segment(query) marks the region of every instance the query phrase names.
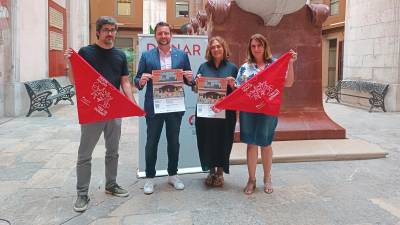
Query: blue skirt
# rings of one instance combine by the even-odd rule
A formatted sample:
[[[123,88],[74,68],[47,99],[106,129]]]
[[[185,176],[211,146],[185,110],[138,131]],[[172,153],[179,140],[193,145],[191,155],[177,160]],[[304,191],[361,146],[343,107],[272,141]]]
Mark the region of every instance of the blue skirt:
[[[276,127],[278,122],[278,118],[276,116],[272,116],[256,113],[240,112],[240,138],[241,142],[243,142],[247,144],[251,144],[261,146],[270,146],[274,137]]]

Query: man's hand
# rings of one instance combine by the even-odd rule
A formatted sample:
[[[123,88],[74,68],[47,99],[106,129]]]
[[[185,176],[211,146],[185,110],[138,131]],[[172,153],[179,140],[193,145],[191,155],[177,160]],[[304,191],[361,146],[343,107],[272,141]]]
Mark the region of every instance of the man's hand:
[[[70,58],[73,52],[71,48],[67,48],[69,49],[66,49],[64,53],[64,57],[67,61],[67,72],[69,79],[71,83],[72,84],[74,85],[75,83],[73,74],[70,68],[71,68],[70,62]]]
[[[149,80],[152,79],[152,75],[148,73],[143,73],[139,81],[139,83],[140,87],[144,87],[144,85],[146,85]]]
[[[193,75],[191,70],[186,70],[188,71],[183,71],[183,75],[186,79],[189,84],[192,83],[193,77],[192,77]]]
[[[65,60],[66,58],[69,62],[69,60],[72,54],[72,49],[69,48],[65,50],[64,54]]]

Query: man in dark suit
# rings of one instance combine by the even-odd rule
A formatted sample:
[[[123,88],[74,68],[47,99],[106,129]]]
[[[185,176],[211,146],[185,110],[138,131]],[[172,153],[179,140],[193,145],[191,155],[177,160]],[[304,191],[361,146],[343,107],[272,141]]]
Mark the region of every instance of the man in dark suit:
[[[140,91],[147,84],[144,104],[144,108],[146,112],[147,137],[145,149],[146,173],[146,181],[144,187],[144,194],[152,194],[154,191],[154,184],[152,180],[156,174],[155,168],[157,157],[157,149],[164,122],[166,125],[167,148],[168,154],[168,183],[174,186],[175,190],[184,190],[184,185],[177,175],[179,154],[179,136],[181,123],[184,112],[177,112],[154,114],[154,105],[152,75],[152,70],[169,69],[183,69],[184,81],[187,85],[193,85],[192,74],[189,60],[187,54],[182,51],[171,46],[171,29],[170,25],[164,22],[159,22],[155,27],[155,37],[158,47],[143,53],[140,60],[137,74],[134,80],[136,86]]]

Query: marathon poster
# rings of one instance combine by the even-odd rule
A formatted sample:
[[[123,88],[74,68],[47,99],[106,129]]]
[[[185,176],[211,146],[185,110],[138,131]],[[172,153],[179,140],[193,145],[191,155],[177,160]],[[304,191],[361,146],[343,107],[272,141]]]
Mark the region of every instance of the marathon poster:
[[[200,77],[197,82],[198,88],[197,112],[197,117],[212,118],[225,118],[225,109],[217,113],[210,108],[221,98],[225,97],[227,89],[227,80],[223,78]]]
[[[184,86],[183,77],[183,71],[180,69],[169,69],[165,70],[153,70],[152,73],[153,87],[154,107],[154,111],[156,114],[163,113],[178,112],[185,111],[184,91],[183,86]]]

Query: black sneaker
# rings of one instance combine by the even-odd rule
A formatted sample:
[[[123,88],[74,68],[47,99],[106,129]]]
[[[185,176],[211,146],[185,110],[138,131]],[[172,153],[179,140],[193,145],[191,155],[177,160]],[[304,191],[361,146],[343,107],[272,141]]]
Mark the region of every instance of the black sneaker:
[[[75,210],[73,211],[80,212],[85,212],[83,211],[87,210],[89,201],[90,201],[90,198],[86,195],[78,195],[75,203],[73,209]]]
[[[129,196],[129,195],[128,191],[127,191],[121,187],[117,184],[116,183],[111,185],[110,186],[105,188],[106,193],[109,194],[119,197],[125,197]]]

